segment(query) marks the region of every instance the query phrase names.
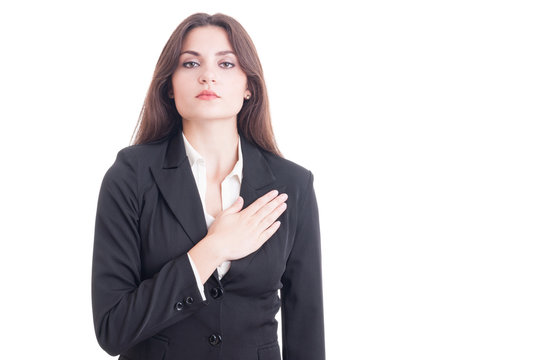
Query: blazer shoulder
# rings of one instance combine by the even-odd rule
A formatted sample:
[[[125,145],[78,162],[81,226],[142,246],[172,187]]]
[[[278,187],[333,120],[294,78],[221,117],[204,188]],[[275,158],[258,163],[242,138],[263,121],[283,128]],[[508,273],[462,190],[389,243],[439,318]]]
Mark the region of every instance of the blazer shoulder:
[[[163,151],[167,144],[167,140],[144,144],[132,145],[125,147],[118,151],[116,158],[112,165],[108,168],[103,176],[100,193],[100,198],[107,195],[114,197],[123,194],[128,194],[126,198],[139,199],[141,192],[148,184],[150,174],[145,170],[154,164],[161,164]]]
[[[313,173],[307,168],[291,160],[279,156],[264,150],[262,152],[269,165],[273,171],[279,182],[292,185],[303,187],[307,186],[307,184],[313,177]]]
[[[168,143],[168,139],[164,138],[150,143],[131,145],[120,149],[117,154],[117,159],[120,159],[133,165],[137,163],[141,165],[151,165],[157,162],[161,162],[163,159],[163,155]]]
[[[115,160],[105,173],[103,180],[103,184],[112,182],[116,183],[135,184],[142,181],[143,171],[150,166],[161,163],[167,142],[166,140],[143,144],[131,145],[123,148],[118,151]]]

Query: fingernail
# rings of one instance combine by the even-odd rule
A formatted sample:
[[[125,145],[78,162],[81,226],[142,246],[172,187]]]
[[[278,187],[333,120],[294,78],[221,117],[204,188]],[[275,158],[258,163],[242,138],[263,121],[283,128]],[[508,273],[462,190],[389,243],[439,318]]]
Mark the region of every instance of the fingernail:
[[[277,191],[279,190],[273,190],[272,193],[273,196],[277,196],[279,192]]]

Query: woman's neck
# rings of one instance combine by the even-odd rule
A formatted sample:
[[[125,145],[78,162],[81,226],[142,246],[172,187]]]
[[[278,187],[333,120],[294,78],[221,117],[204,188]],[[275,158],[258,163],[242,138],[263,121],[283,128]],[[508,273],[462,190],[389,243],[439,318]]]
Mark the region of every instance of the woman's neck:
[[[239,158],[237,153],[239,137],[236,120],[232,121],[216,120],[192,121],[183,119],[182,125],[184,134],[188,141],[205,160],[207,175],[208,179],[220,181],[232,170]]]

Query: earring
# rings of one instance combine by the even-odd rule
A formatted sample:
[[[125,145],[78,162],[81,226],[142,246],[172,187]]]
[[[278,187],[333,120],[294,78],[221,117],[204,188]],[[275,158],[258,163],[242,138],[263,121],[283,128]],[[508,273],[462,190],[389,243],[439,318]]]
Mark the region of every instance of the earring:
[[[250,99],[250,94],[247,94],[245,97],[246,100]]]

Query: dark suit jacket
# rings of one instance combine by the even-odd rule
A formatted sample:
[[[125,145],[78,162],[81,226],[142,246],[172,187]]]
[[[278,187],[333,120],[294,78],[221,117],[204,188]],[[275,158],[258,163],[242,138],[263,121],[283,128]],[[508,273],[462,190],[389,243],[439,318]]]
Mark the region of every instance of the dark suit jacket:
[[[166,139],[148,144],[130,146],[119,151],[116,160],[104,176],[98,200],[92,271],[92,303],[96,336],[101,347],[111,355],[121,355],[120,359],[164,359],[281,360],[275,316],[280,306],[282,318],[282,359],[287,360],[325,360],[323,303],[319,217],[312,172],[299,165],[263,150],[240,135],[244,166],[240,195],[244,200],[243,209],[273,188],[288,194],[288,208],[279,218],[281,224],[277,232],[256,251],[241,259],[232,261],[230,270],[219,281],[217,271],[203,284],[207,301],[202,300],[187,253],[207,232],[203,209],[181,136],[180,130]]]

